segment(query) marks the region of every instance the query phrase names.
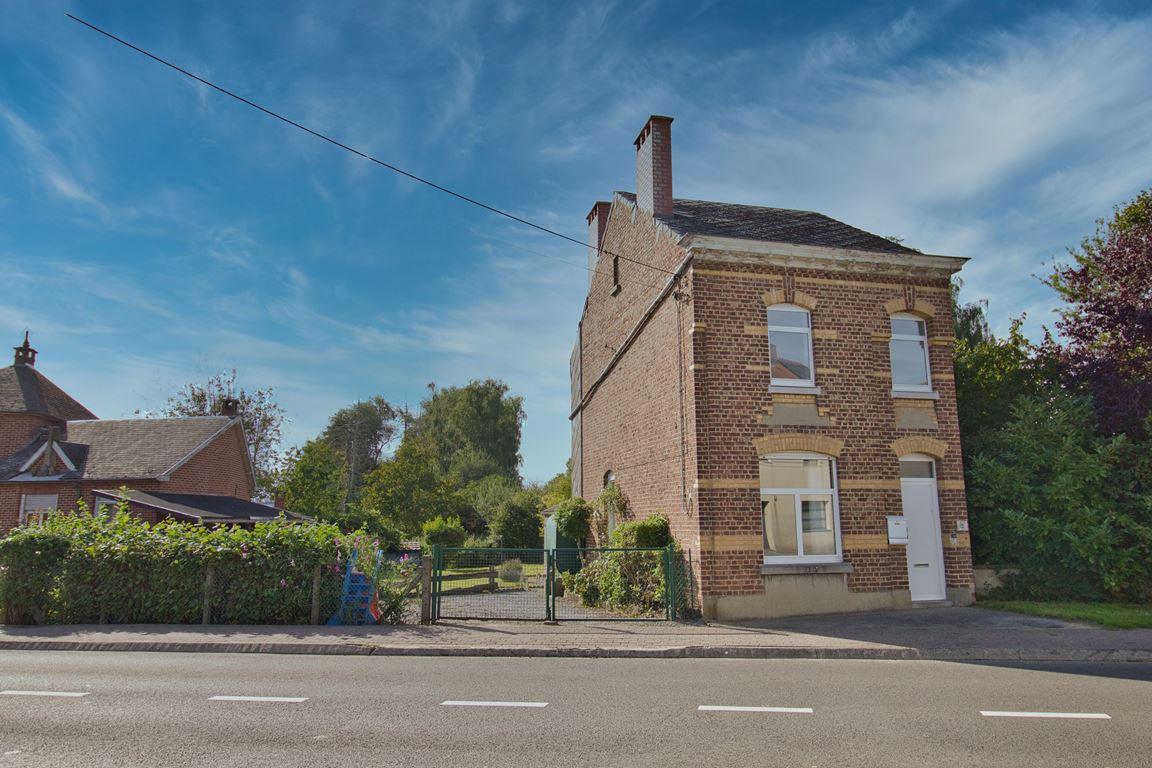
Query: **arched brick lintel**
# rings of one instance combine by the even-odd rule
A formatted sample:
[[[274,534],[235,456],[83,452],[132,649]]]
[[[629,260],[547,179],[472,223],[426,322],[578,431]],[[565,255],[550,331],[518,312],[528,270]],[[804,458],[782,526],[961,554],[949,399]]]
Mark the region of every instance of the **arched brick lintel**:
[[[767,435],[753,441],[758,456],[776,453],[800,451],[817,453],[834,457],[839,457],[844,445],[843,441],[833,438],[810,434],[797,433]]]
[[[936,310],[934,306],[925,300],[918,298],[911,302],[905,297],[893,298],[884,304],[889,315],[904,312],[908,312],[919,315],[928,319],[934,318],[936,314]]]
[[[815,297],[801,291],[793,291],[792,302],[787,302],[784,289],[772,289],[762,294],[762,301],[767,308],[779,304],[784,304],[789,303],[811,311],[816,308],[818,301]]]
[[[943,441],[928,437],[920,436],[918,437],[907,437],[899,439],[891,443],[891,447],[898,458],[913,454],[924,454],[937,459],[943,459],[949,445]]]

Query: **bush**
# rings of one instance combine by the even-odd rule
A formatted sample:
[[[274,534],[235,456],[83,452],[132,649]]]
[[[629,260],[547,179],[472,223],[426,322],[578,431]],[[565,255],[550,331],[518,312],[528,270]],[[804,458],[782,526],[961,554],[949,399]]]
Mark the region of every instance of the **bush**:
[[[657,613],[665,610],[665,553],[661,551],[613,551],[604,553],[589,562],[577,574],[563,573],[565,587],[578,595],[585,606],[609,608],[628,613]]]
[[[582,545],[590,533],[590,528],[593,511],[592,507],[585,499],[578,497],[572,497],[559,503],[553,515],[558,534],[563,537],[575,541],[578,546]]]
[[[542,548],[543,544],[542,528],[543,520],[539,510],[539,500],[537,494],[522,490],[500,504],[495,513],[491,522],[491,532],[494,539],[501,547],[514,548]]]
[[[523,563],[518,559],[510,559],[501,563],[498,569],[498,577],[501,581],[508,582],[520,582],[523,575]]]
[[[669,522],[666,516],[657,514],[640,520],[626,522],[618,525],[609,537],[610,547],[633,548],[664,548],[672,541]]]
[[[445,518],[439,516],[425,522],[422,527],[424,543],[430,547],[436,545],[448,547],[461,547],[467,538],[467,534],[458,517],[451,517]]]
[[[36,527],[18,528],[0,542],[0,602],[6,621],[25,623],[197,623],[202,620],[206,596],[210,622],[224,624],[242,623],[259,624],[308,623],[311,613],[314,574],[320,572],[321,616],[326,618],[338,607],[343,581],[343,565],[355,546],[376,548],[374,538],[344,539],[335,525],[278,521],[256,525],[252,529],[212,528],[172,521],[151,525],[129,516],[123,508],[112,519],[80,510],[74,514],[53,515]],[[381,572],[371,574],[382,586]]]

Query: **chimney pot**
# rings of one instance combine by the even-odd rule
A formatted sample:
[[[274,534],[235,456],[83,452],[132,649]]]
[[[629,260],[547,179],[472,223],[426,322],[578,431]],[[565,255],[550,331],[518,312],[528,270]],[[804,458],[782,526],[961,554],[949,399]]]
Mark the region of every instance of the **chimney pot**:
[[[673,118],[664,116],[652,115],[634,142],[637,150],[636,169],[636,196],[639,207],[657,215],[670,215],[673,211],[672,168],[671,125]]]

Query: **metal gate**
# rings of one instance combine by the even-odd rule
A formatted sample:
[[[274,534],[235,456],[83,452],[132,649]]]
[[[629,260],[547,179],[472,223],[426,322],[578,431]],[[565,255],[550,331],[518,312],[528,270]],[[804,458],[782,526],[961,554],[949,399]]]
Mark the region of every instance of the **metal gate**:
[[[679,562],[675,548],[581,548],[557,549],[493,548],[463,548],[434,546],[431,580],[431,620],[452,619],[489,619],[555,621],[663,621],[677,618]],[[601,600],[595,589],[584,591],[595,599],[583,599],[565,588],[565,581],[576,583],[582,571],[586,578],[600,578],[602,571],[611,575],[614,589]]]

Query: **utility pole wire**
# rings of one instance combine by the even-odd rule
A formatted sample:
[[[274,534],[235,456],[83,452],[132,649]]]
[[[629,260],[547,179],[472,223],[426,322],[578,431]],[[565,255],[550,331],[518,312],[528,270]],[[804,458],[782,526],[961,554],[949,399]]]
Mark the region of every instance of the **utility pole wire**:
[[[191,72],[70,13],[65,13],[69,18],[110,39],[233,99],[335,146],[410,179],[500,216],[587,248],[587,243],[521,217],[507,212],[390,164],[295,121]],[[604,253],[650,269],[673,275],[672,271],[620,254],[602,251]]]

